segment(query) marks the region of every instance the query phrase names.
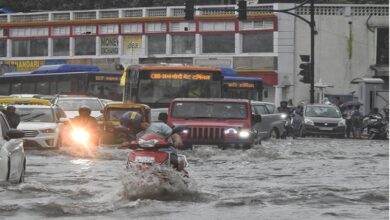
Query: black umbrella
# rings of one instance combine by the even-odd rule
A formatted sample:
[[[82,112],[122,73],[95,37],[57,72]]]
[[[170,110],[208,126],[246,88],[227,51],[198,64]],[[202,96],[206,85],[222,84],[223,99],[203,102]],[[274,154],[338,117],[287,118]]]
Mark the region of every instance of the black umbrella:
[[[359,106],[363,105],[363,104],[357,101],[348,101],[344,103],[343,102],[342,107],[353,106]]]

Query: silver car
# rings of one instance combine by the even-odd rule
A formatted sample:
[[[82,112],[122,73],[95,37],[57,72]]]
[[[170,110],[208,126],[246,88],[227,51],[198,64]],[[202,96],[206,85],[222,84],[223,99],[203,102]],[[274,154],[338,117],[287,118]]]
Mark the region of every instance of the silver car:
[[[88,106],[91,110],[91,116],[98,118],[102,116],[101,110],[102,110],[104,106],[100,99],[95,97],[77,96],[58,96],[53,101],[54,105],[57,105],[61,107],[65,112],[68,118],[72,118],[78,115],[78,109],[82,106]]]
[[[17,128],[24,131],[25,135],[23,139],[24,139],[25,143],[24,142],[25,147],[40,148],[58,148],[59,144],[59,136],[62,126],[59,120],[60,117],[66,117],[62,110],[55,106],[33,105],[15,105],[16,111],[20,116],[21,120]]]
[[[343,119],[339,108],[333,105],[317,104],[308,105],[304,106],[303,111],[303,120],[304,122],[300,131],[300,136],[311,135],[321,135],[332,136],[342,138],[344,137],[346,126],[345,119]]]
[[[23,142],[22,138],[24,134],[23,131],[18,130],[14,129],[10,129],[10,127],[3,113],[0,112],[0,181],[2,182],[6,181],[13,182],[23,182],[24,180],[25,169],[26,163],[26,159],[23,146]]]
[[[273,138],[280,138],[285,132],[285,124],[287,115],[283,113],[278,113],[277,109],[273,103],[256,101],[251,102],[254,114],[261,115],[261,122],[255,124],[255,128],[258,132],[258,136],[262,139]]]

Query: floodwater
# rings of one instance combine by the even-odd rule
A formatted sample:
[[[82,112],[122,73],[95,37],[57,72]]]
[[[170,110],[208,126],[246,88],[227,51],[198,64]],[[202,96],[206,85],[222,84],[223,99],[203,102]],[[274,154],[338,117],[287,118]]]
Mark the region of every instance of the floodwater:
[[[307,138],[298,140],[278,140],[266,141],[250,150],[245,151],[233,149],[222,150],[209,146],[200,146],[182,153],[186,155],[190,165],[188,169],[191,178],[185,182],[182,177],[171,170],[167,170],[171,180],[162,182],[151,174],[134,172],[125,169],[128,150],[103,148],[93,157],[73,154],[64,150],[54,151],[27,151],[27,169],[25,183],[16,185],[4,183],[0,185],[0,219],[192,219],[330,219],[389,219],[389,141],[380,141]]]

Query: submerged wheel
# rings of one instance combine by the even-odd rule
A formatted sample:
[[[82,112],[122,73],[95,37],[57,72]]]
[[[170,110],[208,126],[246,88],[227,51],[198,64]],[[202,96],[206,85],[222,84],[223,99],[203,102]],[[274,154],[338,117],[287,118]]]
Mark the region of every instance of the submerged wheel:
[[[278,139],[279,137],[279,133],[277,129],[275,128],[273,128],[270,133],[270,139]]]

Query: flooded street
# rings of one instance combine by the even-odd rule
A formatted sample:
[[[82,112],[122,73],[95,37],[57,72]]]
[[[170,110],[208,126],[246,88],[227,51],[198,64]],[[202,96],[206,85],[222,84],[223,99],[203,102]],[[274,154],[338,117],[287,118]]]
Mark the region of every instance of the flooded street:
[[[298,140],[278,140],[266,141],[252,149],[246,151],[231,149],[225,150],[204,146],[183,152],[189,161],[188,170],[191,178],[188,187],[172,172],[173,180],[169,183],[162,184],[152,178],[146,183],[137,182],[137,176],[127,171],[125,167],[128,150],[102,148],[95,158],[81,158],[64,151],[27,151],[27,169],[25,183],[18,185],[4,184],[0,185],[0,219],[47,219],[51,218],[72,219],[298,219],[389,219],[389,213],[389,154],[389,141],[380,141],[305,138]]]

